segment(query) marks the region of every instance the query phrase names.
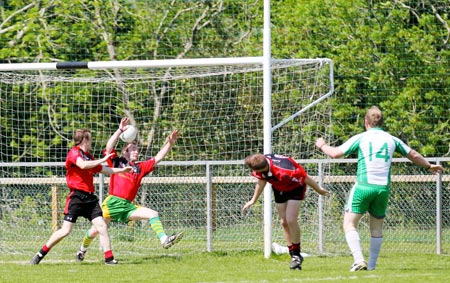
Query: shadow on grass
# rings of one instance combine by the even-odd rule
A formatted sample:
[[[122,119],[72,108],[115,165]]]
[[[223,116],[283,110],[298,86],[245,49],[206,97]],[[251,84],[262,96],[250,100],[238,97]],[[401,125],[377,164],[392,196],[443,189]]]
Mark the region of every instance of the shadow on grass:
[[[143,256],[144,257],[125,258],[119,261],[122,264],[137,264],[160,263],[175,262],[192,259],[208,257],[214,258],[229,257],[250,257],[259,256],[263,257],[260,251],[250,250],[244,250],[242,251],[224,251],[202,252],[198,252],[179,254],[158,254]]]

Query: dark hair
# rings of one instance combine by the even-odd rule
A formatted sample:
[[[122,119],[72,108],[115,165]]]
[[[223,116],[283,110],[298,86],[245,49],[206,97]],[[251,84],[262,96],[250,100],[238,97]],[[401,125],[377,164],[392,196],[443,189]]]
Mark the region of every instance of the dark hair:
[[[81,144],[82,143],[84,139],[90,139],[91,137],[91,130],[89,129],[78,129],[74,132],[73,136],[73,139],[75,143],[76,146]]]
[[[367,121],[369,126],[372,127],[380,127],[383,125],[384,121],[382,113],[380,109],[376,106],[372,106],[367,112],[365,116],[365,118]]]
[[[254,154],[246,157],[245,160],[245,162],[246,166],[252,170],[261,170],[267,167],[268,165],[268,163],[264,155],[257,153],[259,154]]]

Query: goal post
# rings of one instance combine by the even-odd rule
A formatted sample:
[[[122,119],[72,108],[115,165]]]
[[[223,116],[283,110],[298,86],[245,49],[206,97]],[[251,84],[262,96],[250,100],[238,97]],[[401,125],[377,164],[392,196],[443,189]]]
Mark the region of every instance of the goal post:
[[[243,162],[246,155],[264,151],[264,66],[262,57],[243,57],[239,58],[213,58],[136,61],[74,62],[11,64],[0,64],[0,110],[2,119],[0,149],[4,166],[0,166],[1,180],[13,179],[14,182],[0,182],[1,190],[16,206],[5,205],[2,209],[6,211],[21,209],[14,216],[16,221],[28,221],[22,215],[32,213],[34,219],[22,235],[34,235],[52,227],[43,226],[51,217],[52,185],[27,183],[20,186],[21,178],[60,178],[64,176],[63,163],[70,145],[73,131],[78,128],[91,128],[93,136],[92,152],[98,159],[109,137],[118,127],[121,117],[127,116],[139,129],[138,141],[141,148],[141,159],[153,157],[162,145],[167,135],[175,128],[179,128],[181,137],[165,159],[171,166],[159,166],[152,175],[159,183],[146,183],[136,198],[138,204],[153,208],[161,213],[167,230],[188,230],[185,248],[192,251],[200,248],[232,250],[261,249],[263,233],[262,205],[267,203],[263,198],[248,215],[242,216],[241,209],[253,192],[254,182]],[[331,137],[331,103],[326,99],[333,91],[333,64],[329,58],[311,59],[274,59],[270,60],[271,86],[270,92],[271,110],[269,119],[274,127],[270,130],[272,152],[291,156],[296,159],[310,159],[318,156],[314,148],[314,138],[320,136]],[[113,224],[113,238],[131,250],[142,248],[133,243],[143,242],[150,237],[144,224],[124,227]],[[30,198],[37,197],[50,207],[41,211],[26,205]],[[274,241],[283,241],[276,215],[271,215]],[[228,181],[215,183],[214,192],[204,186],[220,179]],[[307,164],[307,170],[314,173],[318,170],[317,166]],[[307,230],[315,230],[317,225],[312,219]],[[214,217],[210,217],[207,209],[215,209]],[[65,194],[54,189],[53,196]],[[35,195],[34,187],[39,187],[39,196]],[[211,178],[211,182],[203,183],[204,178]],[[205,168],[205,161],[212,166]]]

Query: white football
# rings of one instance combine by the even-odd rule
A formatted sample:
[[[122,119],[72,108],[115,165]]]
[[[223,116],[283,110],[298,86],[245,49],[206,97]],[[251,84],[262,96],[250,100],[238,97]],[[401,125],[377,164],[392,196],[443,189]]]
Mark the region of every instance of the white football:
[[[132,142],[136,137],[138,132],[135,126],[131,125],[128,125],[126,129],[120,135],[120,139],[124,142]]]

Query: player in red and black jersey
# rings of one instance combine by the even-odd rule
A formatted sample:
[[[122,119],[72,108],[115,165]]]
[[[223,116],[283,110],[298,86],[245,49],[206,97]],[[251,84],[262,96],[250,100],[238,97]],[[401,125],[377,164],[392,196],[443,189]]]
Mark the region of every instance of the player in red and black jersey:
[[[77,220],[80,216],[89,219],[99,232],[101,244],[104,250],[105,259],[105,263],[109,265],[117,264],[112,252],[107,226],[102,216],[102,211],[98,202],[98,198],[95,194],[94,180],[93,175],[99,173],[110,174],[127,172],[133,169],[129,166],[118,168],[111,168],[100,165],[104,162],[112,155],[110,154],[101,159],[97,160],[88,152],[91,150],[92,142],[91,133],[89,129],[77,129],[73,137],[75,144],[70,150],[66,159],[66,181],[70,191],[67,197],[64,212],[64,219],[62,227],[53,233],[51,237],[38,253],[34,256],[30,262],[32,264],[38,264],[49,251],[54,246],[69,234]]]
[[[163,248],[168,248],[179,241],[184,236],[183,231],[170,236],[165,233],[158,212],[152,209],[140,206],[133,203],[141,184],[142,178],[152,172],[157,164],[164,158],[174,145],[178,137],[178,130],[174,130],[167,138],[165,143],[156,156],[141,162],[138,161],[139,155],[139,147],[135,142],[127,143],[123,148],[120,158],[115,149],[115,147],[120,135],[125,129],[129,123],[129,118],[122,118],[119,128],[109,139],[104,152],[105,156],[109,157],[107,160],[109,166],[115,168],[121,168],[130,166],[134,169],[130,172],[112,175],[110,179],[110,189],[109,194],[102,204],[103,213],[106,223],[112,221],[125,223],[129,221],[138,220],[148,220],[151,227],[159,239]],[[89,245],[98,233],[96,227],[92,226],[86,233],[79,251],[77,253],[77,260],[80,261],[84,260],[85,254]]]
[[[325,196],[329,196],[329,192],[325,189],[320,187],[305,171],[302,166],[295,162],[292,158],[274,154],[256,154],[248,156],[245,160],[245,164],[252,170],[252,175],[258,179],[252,199],[245,204],[242,210],[244,211],[252,206],[258,199],[267,183],[272,184],[276,208],[280,217],[282,226],[291,258],[290,269],[300,269],[303,259],[301,255],[301,235],[300,226],[298,222],[298,217],[301,204],[305,197],[307,185],[313,188],[319,194]]]

